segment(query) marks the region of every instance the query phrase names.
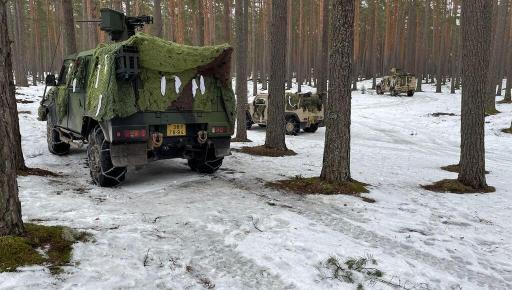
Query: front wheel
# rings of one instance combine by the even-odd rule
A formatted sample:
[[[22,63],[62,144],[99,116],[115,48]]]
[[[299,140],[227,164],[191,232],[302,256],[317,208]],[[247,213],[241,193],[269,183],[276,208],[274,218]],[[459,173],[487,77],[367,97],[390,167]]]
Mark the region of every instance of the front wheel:
[[[70,149],[70,144],[62,141],[60,137],[60,135],[59,131],[55,128],[55,124],[52,117],[51,118],[51,114],[48,114],[47,123],[47,143],[49,151],[53,154],[58,155],[64,155],[69,153]]]
[[[378,95],[382,95],[385,93],[381,90],[383,89],[379,86],[378,87],[377,85],[376,92]]]
[[[314,133],[318,130],[319,126],[319,125],[317,122],[316,124],[312,124],[308,127],[304,128],[304,132],[309,133]]]
[[[102,187],[111,187],[119,185],[125,178],[126,171],[126,167],[114,167],[111,159],[110,150],[110,143],[105,139],[103,131],[99,125],[89,134],[88,142],[89,141],[87,149],[88,163],[91,177],[94,183]]]
[[[412,90],[407,92],[407,96],[412,97],[413,96],[415,92]]]
[[[286,119],[285,130],[287,135],[296,135],[299,133],[300,129],[300,125],[298,121],[295,117],[291,116],[287,116]]]

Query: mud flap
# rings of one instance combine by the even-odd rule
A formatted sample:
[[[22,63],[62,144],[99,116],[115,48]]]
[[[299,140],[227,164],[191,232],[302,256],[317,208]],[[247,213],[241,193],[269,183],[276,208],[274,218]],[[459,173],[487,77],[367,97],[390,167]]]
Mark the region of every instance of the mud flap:
[[[148,162],[147,157],[147,143],[141,143],[139,144],[129,144],[111,145],[110,152],[113,165],[117,167],[138,166],[146,164]]]

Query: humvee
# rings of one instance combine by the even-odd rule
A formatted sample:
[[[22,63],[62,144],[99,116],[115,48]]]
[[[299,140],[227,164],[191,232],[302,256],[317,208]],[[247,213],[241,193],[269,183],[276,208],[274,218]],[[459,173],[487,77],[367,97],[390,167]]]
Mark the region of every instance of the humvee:
[[[318,128],[324,126],[324,113],[322,101],[322,97],[318,95],[309,92],[296,94],[290,93],[285,94],[286,102],[285,112],[286,126],[285,124],[286,134],[291,135],[297,135],[301,129],[305,132],[310,133],[316,132]],[[267,114],[268,94],[258,94],[251,103],[248,104],[246,123],[247,129],[251,129],[254,124],[257,124],[261,127],[266,127],[267,123]]]
[[[141,33],[135,33],[136,28],[152,22],[151,16],[131,17],[110,9],[101,9],[101,29],[109,33],[114,42],[100,45],[95,49],[66,56],[57,79],[54,75],[47,75],[46,84],[53,87],[44,95],[39,112],[39,119],[47,122],[47,140],[49,152],[58,155],[69,154],[71,146],[87,146],[88,165],[92,180],[99,186],[114,186],[124,181],[128,166],[140,166],[155,160],[175,158],[186,158],[190,168],[201,173],[213,173],[221,166],[224,157],[230,154],[230,139],[234,129],[235,101],[229,78],[232,48],[227,45],[196,47],[181,45]]]
[[[407,94],[407,96],[413,96],[416,89],[417,81],[416,77],[413,75],[408,73],[404,73],[399,69],[395,68],[391,69],[391,75],[383,77],[381,81],[377,84],[376,89],[377,94],[381,95],[385,93],[385,92],[389,92],[391,96],[396,96],[402,93]]]

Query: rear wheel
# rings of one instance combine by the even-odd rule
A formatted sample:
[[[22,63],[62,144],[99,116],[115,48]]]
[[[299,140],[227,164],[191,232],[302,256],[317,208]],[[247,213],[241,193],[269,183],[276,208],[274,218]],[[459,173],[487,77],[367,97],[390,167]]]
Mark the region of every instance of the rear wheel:
[[[97,126],[89,135],[89,143],[87,148],[88,162],[91,177],[94,183],[102,187],[112,187],[120,184],[125,179],[126,167],[114,167],[111,159],[110,150],[110,143],[105,140],[104,134],[100,126]]]
[[[189,159],[188,161],[188,165],[192,171],[196,171],[200,173],[211,174],[215,173],[221,166],[223,162],[224,157],[216,158],[207,156],[207,158],[199,158]]]
[[[377,85],[376,92],[378,95],[382,95],[385,93],[381,90],[383,89],[379,86],[378,87]]]
[[[54,122],[51,114],[48,114],[47,123],[47,143],[49,151],[53,154],[58,155],[64,155],[69,153],[70,149],[70,144],[64,142],[60,139],[60,135],[59,131],[55,128],[55,122]]]
[[[304,132],[309,133],[315,133],[318,129],[319,126],[317,122],[316,124],[312,124],[308,127],[304,128]]]
[[[412,90],[407,92],[407,96],[412,97],[413,96],[415,92]]]
[[[390,90],[391,97],[392,96],[398,96],[398,93],[394,88]]]
[[[285,129],[287,135],[297,135],[300,131],[300,124],[298,120],[293,116],[287,116],[286,119]]]

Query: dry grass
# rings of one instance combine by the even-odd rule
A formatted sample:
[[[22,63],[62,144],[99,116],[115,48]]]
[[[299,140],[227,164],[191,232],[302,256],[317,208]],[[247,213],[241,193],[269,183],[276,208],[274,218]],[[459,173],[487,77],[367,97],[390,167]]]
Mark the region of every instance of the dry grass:
[[[337,183],[330,182],[323,180],[319,177],[305,178],[301,176],[297,176],[287,180],[279,180],[274,182],[270,182],[266,184],[269,187],[299,194],[314,194],[337,195],[339,194],[360,197],[364,202],[375,203],[374,199],[362,196],[361,194],[370,192],[366,188],[367,184],[354,180],[349,182]]]
[[[510,104],[512,103],[512,99],[503,99],[503,100],[496,102],[499,104]]]
[[[501,112],[496,109],[491,109],[493,110],[485,110],[485,115],[486,117],[489,116],[495,115],[501,113]]]
[[[456,114],[452,113],[437,112],[435,113],[430,114],[434,117],[447,116],[457,116]]]
[[[448,192],[460,194],[467,193],[484,193],[495,192],[495,188],[491,186],[488,186],[484,188],[476,189],[470,186],[462,184],[459,180],[455,179],[446,179],[427,185],[421,185],[421,187],[427,190],[437,192]]]
[[[20,170],[19,169],[17,173],[18,175],[19,176],[29,176],[33,175],[34,176],[53,177],[57,177],[61,176],[61,175],[45,169],[24,167],[26,168]]]
[[[247,154],[258,156],[276,157],[293,156],[298,154],[292,150],[286,149],[288,150],[283,150],[272,148],[267,147],[263,145],[261,146],[250,147],[246,146],[243,147],[239,150],[234,150],[236,151]]]
[[[502,129],[501,131],[504,133],[512,134],[512,127],[510,128]]]
[[[454,165],[449,165],[441,167],[441,169],[449,172],[458,173],[460,172],[460,165],[458,164],[452,164]],[[485,173],[485,174],[489,174],[490,172],[486,170]]]

